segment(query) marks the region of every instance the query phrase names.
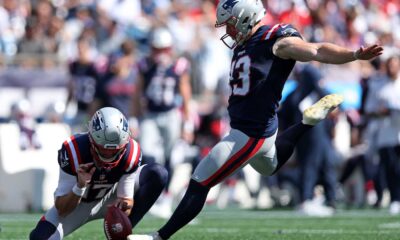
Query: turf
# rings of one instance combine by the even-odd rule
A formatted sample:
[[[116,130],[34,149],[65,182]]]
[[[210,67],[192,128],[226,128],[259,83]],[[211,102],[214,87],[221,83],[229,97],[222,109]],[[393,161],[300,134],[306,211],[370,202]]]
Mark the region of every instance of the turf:
[[[224,240],[257,240],[261,239],[276,240],[344,240],[387,240],[400,239],[400,218],[388,215],[387,210],[359,210],[339,211],[334,217],[326,218],[320,218],[300,216],[295,211],[251,211],[235,209],[221,210],[206,208],[200,215],[195,222],[187,226],[171,238],[179,240],[207,240],[211,239]],[[39,214],[0,214],[0,240],[26,239],[30,231],[35,225],[40,216]],[[85,239],[105,239],[102,227],[102,221],[97,220],[82,227],[66,238],[72,240]],[[166,221],[148,216],[133,230],[137,233],[142,233],[154,231]]]

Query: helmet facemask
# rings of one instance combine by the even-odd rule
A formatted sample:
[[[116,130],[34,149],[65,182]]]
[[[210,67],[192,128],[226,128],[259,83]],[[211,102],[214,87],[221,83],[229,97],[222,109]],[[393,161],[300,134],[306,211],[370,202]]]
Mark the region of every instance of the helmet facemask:
[[[265,9],[262,4],[260,0],[224,0],[226,1],[221,1],[217,7],[217,21],[215,27],[219,27],[226,26],[226,34],[221,37],[221,39],[225,45],[232,49],[239,45],[243,44],[251,36],[253,27],[257,25],[265,15]]]
[[[110,169],[116,167],[126,152],[127,147],[130,137],[129,127],[127,121],[121,112],[114,108],[103,108],[96,112],[89,123],[89,136],[91,148],[91,153],[95,163],[98,168]]]
[[[223,35],[220,39],[228,48],[232,49],[243,42],[244,41],[243,34],[237,30],[238,19],[232,16],[228,19],[228,20],[222,23],[216,23],[215,26],[216,28],[225,26],[226,28],[226,34]]]
[[[92,138],[89,134],[89,138],[91,143],[91,152],[93,156],[95,163],[98,168],[110,169],[115,167],[117,166],[124,155],[126,151],[126,144],[122,146],[104,146],[96,144],[92,139]]]

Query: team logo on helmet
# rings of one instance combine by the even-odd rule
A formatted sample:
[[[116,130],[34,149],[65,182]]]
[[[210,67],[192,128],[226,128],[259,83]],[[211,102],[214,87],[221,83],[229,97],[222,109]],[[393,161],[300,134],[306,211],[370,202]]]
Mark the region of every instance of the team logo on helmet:
[[[128,132],[128,122],[124,117],[123,120],[123,126],[122,130],[126,132]]]
[[[98,115],[96,113],[96,117],[93,118],[92,123],[92,127],[94,131],[98,131],[102,129],[100,122],[100,119]]]
[[[222,9],[223,7],[226,11],[227,10],[231,11],[234,6],[238,3],[238,0],[228,0],[222,5]]]

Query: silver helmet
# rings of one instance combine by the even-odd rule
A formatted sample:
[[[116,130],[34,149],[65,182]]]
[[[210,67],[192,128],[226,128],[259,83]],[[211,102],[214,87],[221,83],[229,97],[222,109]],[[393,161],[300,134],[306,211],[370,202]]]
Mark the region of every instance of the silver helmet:
[[[91,151],[97,166],[101,168],[112,168],[118,165],[119,162],[126,151],[126,147],[130,139],[130,134],[128,122],[122,113],[118,109],[110,107],[105,107],[98,110],[92,117],[89,123],[89,132],[88,132],[91,145]]]
[[[261,20],[265,15],[266,11],[261,1],[262,0],[221,0],[217,7],[217,20],[215,26],[216,27],[226,26],[226,34],[220,38],[229,48],[233,48],[241,44],[248,39],[251,33],[254,26],[261,21]],[[233,44],[229,44],[225,39],[229,37],[233,40]]]
[[[173,43],[173,38],[171,32],[166,28],[161,27],[153,30],[150,41],[153,48],[160,49],[168,48],[172,47]]]

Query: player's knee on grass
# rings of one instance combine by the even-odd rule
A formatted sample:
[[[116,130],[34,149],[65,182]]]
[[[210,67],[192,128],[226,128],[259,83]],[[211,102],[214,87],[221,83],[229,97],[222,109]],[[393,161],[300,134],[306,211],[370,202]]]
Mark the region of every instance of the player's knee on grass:
[[[141,172],[139,182],[142,183],[146,183],[151,182],[155,185],[159,186],[163,188],[166,186],[168,179],[168,173],[166,169],[160,165],[156,163],[152,163],[145,166]]]
[[[56,231],[56,227],[49,222],[44,220],[45,221],[40,220],[35,229],[32,230],[29,237],[30,240],[46,240],[50,238],[54,233]]]

